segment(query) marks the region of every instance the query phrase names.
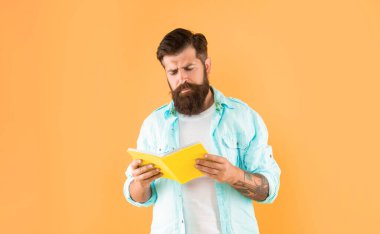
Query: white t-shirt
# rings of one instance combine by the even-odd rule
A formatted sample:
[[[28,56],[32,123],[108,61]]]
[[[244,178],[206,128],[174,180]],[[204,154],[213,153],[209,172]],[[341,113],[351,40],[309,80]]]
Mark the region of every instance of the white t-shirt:
[[[215,190],[215,180],[205,176],[203,176],[190,181],[182,185],[182,192],[185,224],[186,230],[186,234],[197,234],[201,233],[214,234],[220,234],[220,224],[218,208]],[[209,108],[198,115],[188,116],[179,114],[179,125],[180,147],[197,142],[201,142],[208,152],[215,155],[215,147],[212,138],[210,128],[212,115],[215,111],[215,103]]]

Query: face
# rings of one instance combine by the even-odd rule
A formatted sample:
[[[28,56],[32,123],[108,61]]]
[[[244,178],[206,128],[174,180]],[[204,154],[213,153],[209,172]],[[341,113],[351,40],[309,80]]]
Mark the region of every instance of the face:
[[[201,60],[196,57],[196,53],[194,48],[190,46],[177,55],[164,56],[162,63],[163,63],[174,103],[176,110],[180,113],[187,115],[199,114],[203,109],[205,100],[210,88],[207,76],[210,70],[210,59],[206,58],[204,65]]]

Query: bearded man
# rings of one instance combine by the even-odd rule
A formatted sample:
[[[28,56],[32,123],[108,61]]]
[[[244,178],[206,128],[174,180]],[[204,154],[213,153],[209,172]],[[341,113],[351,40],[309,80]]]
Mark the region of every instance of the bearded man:
[[[126,172],[127,178],[124,185],[124,194],[128,202],[139,207],[153,205],[153,217],[151,227],[151,234],[175,234],[179,233],[194,234],[229,234],[260,233],[252,204],[253,200],[260,203],[271,203],[276,199],[279,189],[281,171],[273,156],[272,148],[268,143],[268,134],[266,126],[259,114],[242,101],[236,98],[226,97],[214,87],[210,86],[208,76],[211,69],[211,61],[207,53],[207,41],[204,35],[181,28],[177,28],[166,35],[159,44],[156,55],[164,69],[172,96],[172,101],[151,113],[143,122],[137,142],[137,149],[161,154],[165,154],[194,142],[201,142],[209,153],[198,159],[193,165],[205,175],[182,185],[172,180],[161,178],[162,174],[153,164],[143,165],[141,160],[133,160],[129,165]]]

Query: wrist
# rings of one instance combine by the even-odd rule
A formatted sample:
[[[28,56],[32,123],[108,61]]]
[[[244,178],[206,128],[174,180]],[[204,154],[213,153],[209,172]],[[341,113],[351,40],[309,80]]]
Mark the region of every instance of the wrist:
[[[240,181],[244,181],[244,171],[238,167],[234,166],[234,170],[235,169],[231,179],[229,183],[232,185],[233,185]]]
[[[132,199],[133,200],[140,203],[144,203],[144,202],[148,201],[151,196],[151,191],[149,187],[145,187],[142,183],[138,181],[132,180],[132,181],[129,186],[130,186],[130,195]]]
[[[134,186],[139,188],[140,189],[145,189],[145,190],[150,188],[150,184],[145,184],[141,182],[140,181],[132,180],[131,184],[134,184]]]

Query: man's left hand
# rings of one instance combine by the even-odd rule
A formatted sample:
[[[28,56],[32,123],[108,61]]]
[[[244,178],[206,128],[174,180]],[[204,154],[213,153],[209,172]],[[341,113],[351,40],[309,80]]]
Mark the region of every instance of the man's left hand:
[[[212,178],[220,182],[226,182],[230,184],[236,183],[240,178],[244,178],[244,171],[237,167],[233,165],[225,158],[220,156],[209,154],[205,154],[203,159],[197,159],[195,167],[207,176]]]

